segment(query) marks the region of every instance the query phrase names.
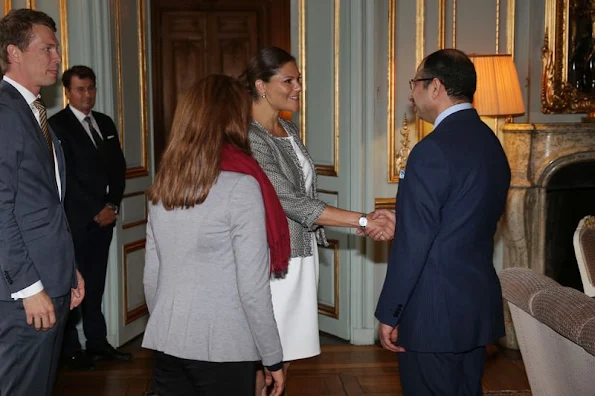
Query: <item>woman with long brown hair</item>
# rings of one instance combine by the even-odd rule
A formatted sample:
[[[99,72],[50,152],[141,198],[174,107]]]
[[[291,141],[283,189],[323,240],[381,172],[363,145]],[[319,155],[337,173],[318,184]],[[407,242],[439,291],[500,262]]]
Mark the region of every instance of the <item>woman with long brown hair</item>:
[[[280,395],[284,387],[281,346],[272,308],[269,280],[270,274],[286,271],[290,252],[288,227],[282,208],[271,184],[251,154],[247,133],[250,117],[251,104],[240,84],[230,77],[215,74],[205,78],[190,88],[178,104],[172,126],[170,139],[153,184],[147,193],[150,201],[147,231],[144,282],[146,299],[150,314],[142,346],[154,350],[154,371],[156,390],[160,395],[192,395],[251,394],[254,390],[254,362],[260,360],[271,372],[276,385],[273,394]]]

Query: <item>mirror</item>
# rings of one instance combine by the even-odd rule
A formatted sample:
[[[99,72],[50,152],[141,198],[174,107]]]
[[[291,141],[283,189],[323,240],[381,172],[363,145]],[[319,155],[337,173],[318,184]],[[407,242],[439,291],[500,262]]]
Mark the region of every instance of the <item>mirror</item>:
[[[546,0],[545,38],[542,50],[542,85],[541,90],[542,112],[546,114],[563,113],[589,113],[588,121],[595,121],[595,0]]]

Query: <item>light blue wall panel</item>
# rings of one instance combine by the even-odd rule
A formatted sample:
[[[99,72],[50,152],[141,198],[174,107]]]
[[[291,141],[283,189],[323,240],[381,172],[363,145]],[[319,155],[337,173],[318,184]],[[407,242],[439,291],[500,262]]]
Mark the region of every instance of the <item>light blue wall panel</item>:
[[[334,79],[334,1],[306,0],[306,18],[305,22],[306,36],[306,74],[307,88],[305,100],[306,104],[306,136],[317,135],[316,140],[306,138],[309,152],[316,164],[333,165],[334,141],[334,92],[335,88]],[[315,140],[316,144],[309,144]]]

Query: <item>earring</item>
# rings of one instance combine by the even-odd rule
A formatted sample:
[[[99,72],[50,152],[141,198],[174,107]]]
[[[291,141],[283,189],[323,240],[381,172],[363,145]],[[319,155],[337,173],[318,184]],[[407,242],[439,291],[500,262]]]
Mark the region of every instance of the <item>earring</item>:
[[[262,93],[261,96],[261,98],[264,98],[262,99],[266,98],[266,93]]]

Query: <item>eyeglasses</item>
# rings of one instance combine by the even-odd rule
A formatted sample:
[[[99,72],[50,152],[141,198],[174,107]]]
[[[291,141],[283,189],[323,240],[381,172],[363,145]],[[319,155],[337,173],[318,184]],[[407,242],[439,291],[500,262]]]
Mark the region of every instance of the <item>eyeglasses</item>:
[[[90,86],[88,87],[78,87],[71,89],[74,91],[79,94],[84,94],[82,93],[88,92],[91,94],[95,93],[97,91],[97,87],[95,86]]]
[[[414,89],[417,82],[422,81],[430,81],[434,79],[435,78],[417,78],[409,80],[409,85],[411,90],[413,90]]]

